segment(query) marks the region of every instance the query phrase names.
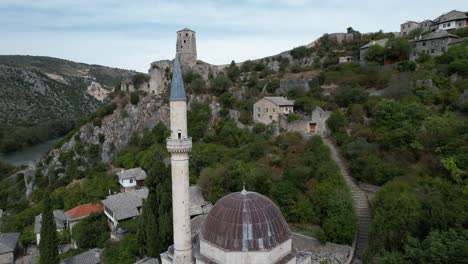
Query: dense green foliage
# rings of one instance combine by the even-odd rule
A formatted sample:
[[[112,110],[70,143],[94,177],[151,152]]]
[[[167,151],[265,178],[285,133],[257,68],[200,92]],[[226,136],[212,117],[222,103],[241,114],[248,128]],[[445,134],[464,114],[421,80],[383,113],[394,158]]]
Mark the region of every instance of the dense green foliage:
[[[42,212],[41,231],[41,238],[39,246],[40,255],[38,263],[41,264],[59,264],[58,249],[58,242],[59,242],[56,230],[56,227],[50,198],[48,194],[46,194],[44,199]]]
[[[149,191],[148,196],[143,205],[143,212],[139,219],[139,228],[137,234],[137,240],[141,255],[153,257],[158,257],[161,252],[164,252],[172,242],[172,206],[170,169],[164,164],[162,154],[154,155],[153,161],[150,168],[145,168],[148,173],[145,184]]]
[[[109,238],[110,234],[106,216],[102,213],[95,213],[90,215],[73,226],[72,233],[72,238],[76,243],[78,247],[82,249],[103,248],[106,242]]]

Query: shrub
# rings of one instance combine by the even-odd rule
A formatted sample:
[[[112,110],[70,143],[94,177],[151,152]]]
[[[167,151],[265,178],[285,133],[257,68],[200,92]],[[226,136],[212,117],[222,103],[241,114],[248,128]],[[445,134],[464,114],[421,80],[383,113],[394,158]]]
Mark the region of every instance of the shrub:
[[[133,105],[137,105],[139,102],[140,98],[139,93],[138,91],[135,91],[131,93],[130,96],[130,100]]]
[[[213,79],[212,79],[210,84],[212,90],[215,95],[219,96],[226,92],[228,89],[228,88],[232,86],[232,83],[230,79],[226,76],[222,74],[220,74]]]

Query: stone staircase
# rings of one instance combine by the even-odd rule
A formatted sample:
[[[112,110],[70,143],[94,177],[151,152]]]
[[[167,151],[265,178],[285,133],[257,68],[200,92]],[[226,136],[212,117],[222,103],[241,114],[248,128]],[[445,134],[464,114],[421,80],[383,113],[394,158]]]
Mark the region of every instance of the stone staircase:
[[[330,149],[332,158],[339,166],[346,183],[350,189],[353,198],[354,204],[358,219],[358,229],[356,237],[354,253],[354,257],[351,263],[360,263],[364,252],[368,244],[369,239],[369,235],[371,220],[371,214],[370,207],[368,201],[367,194],[362,190],[358,187],[354,180],[350,175],[345,164],[343,159],[338,151],[336,147],[330,139],[322,136],[323,141]]]

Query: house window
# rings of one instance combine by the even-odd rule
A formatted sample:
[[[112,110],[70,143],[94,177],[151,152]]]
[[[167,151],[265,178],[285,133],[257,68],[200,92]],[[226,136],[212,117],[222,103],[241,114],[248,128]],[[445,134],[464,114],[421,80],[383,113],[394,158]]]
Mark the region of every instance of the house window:
[[[462,27],[462,23],[458,23],[458,27]]]
[[[260,114],[258,114],[258,118],[260,118]]]
[[[266,108],[266,112],[268,112],[268,108]]]
[[[129,179],[129,183],[132,184],[134,180],[133,179]]]
[[[446,24],[443,24],[443,28],[446,28]]]
[[[182,44],[181,47],[182,48],[183,48]]]
[[[272,116],[271,115],[269,116],[270,120],[272,120]]]
[[[441,50],[443,52],[445,52],[445,47],[442,47]]]
[[[275,108],[271,109],[273,110],[274,113],[276,109]]]
[[[184,43],[186,43],[186,40],[184,40]]]
[[[431,53],[434,53],[434,49],[431,49]]]
[[[447,26],[448,27],[452,26],[451,25],[450,21]]]
[[[422,42],[422,46],[426,46],[426,42]]]
[[[289,108],[286,108],[286,112],[290,111],[289,110]]]

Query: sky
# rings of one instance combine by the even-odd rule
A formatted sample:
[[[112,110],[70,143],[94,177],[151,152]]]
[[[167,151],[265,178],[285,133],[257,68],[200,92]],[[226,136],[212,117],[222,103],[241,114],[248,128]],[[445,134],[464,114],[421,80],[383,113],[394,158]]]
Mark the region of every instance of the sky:
[[[234,60],[238,62],[273,55],[292,48],[310,43],[325,33],[344,32],[349,25],[360,32],[391,31],[399,31],[399,25],[406,20],[414,20],[433,19],[443,13],[454,9],[468,11],[468,0],[462,0],[251,0],[118,0],[0,0],[0,54],[38,55],[56,57],[74,61],[128,69],[147,72],[151,61],[174,58],[175,53],[176,31],[187,27],[197,32],[198,59],[214,64],[226,64]]]

